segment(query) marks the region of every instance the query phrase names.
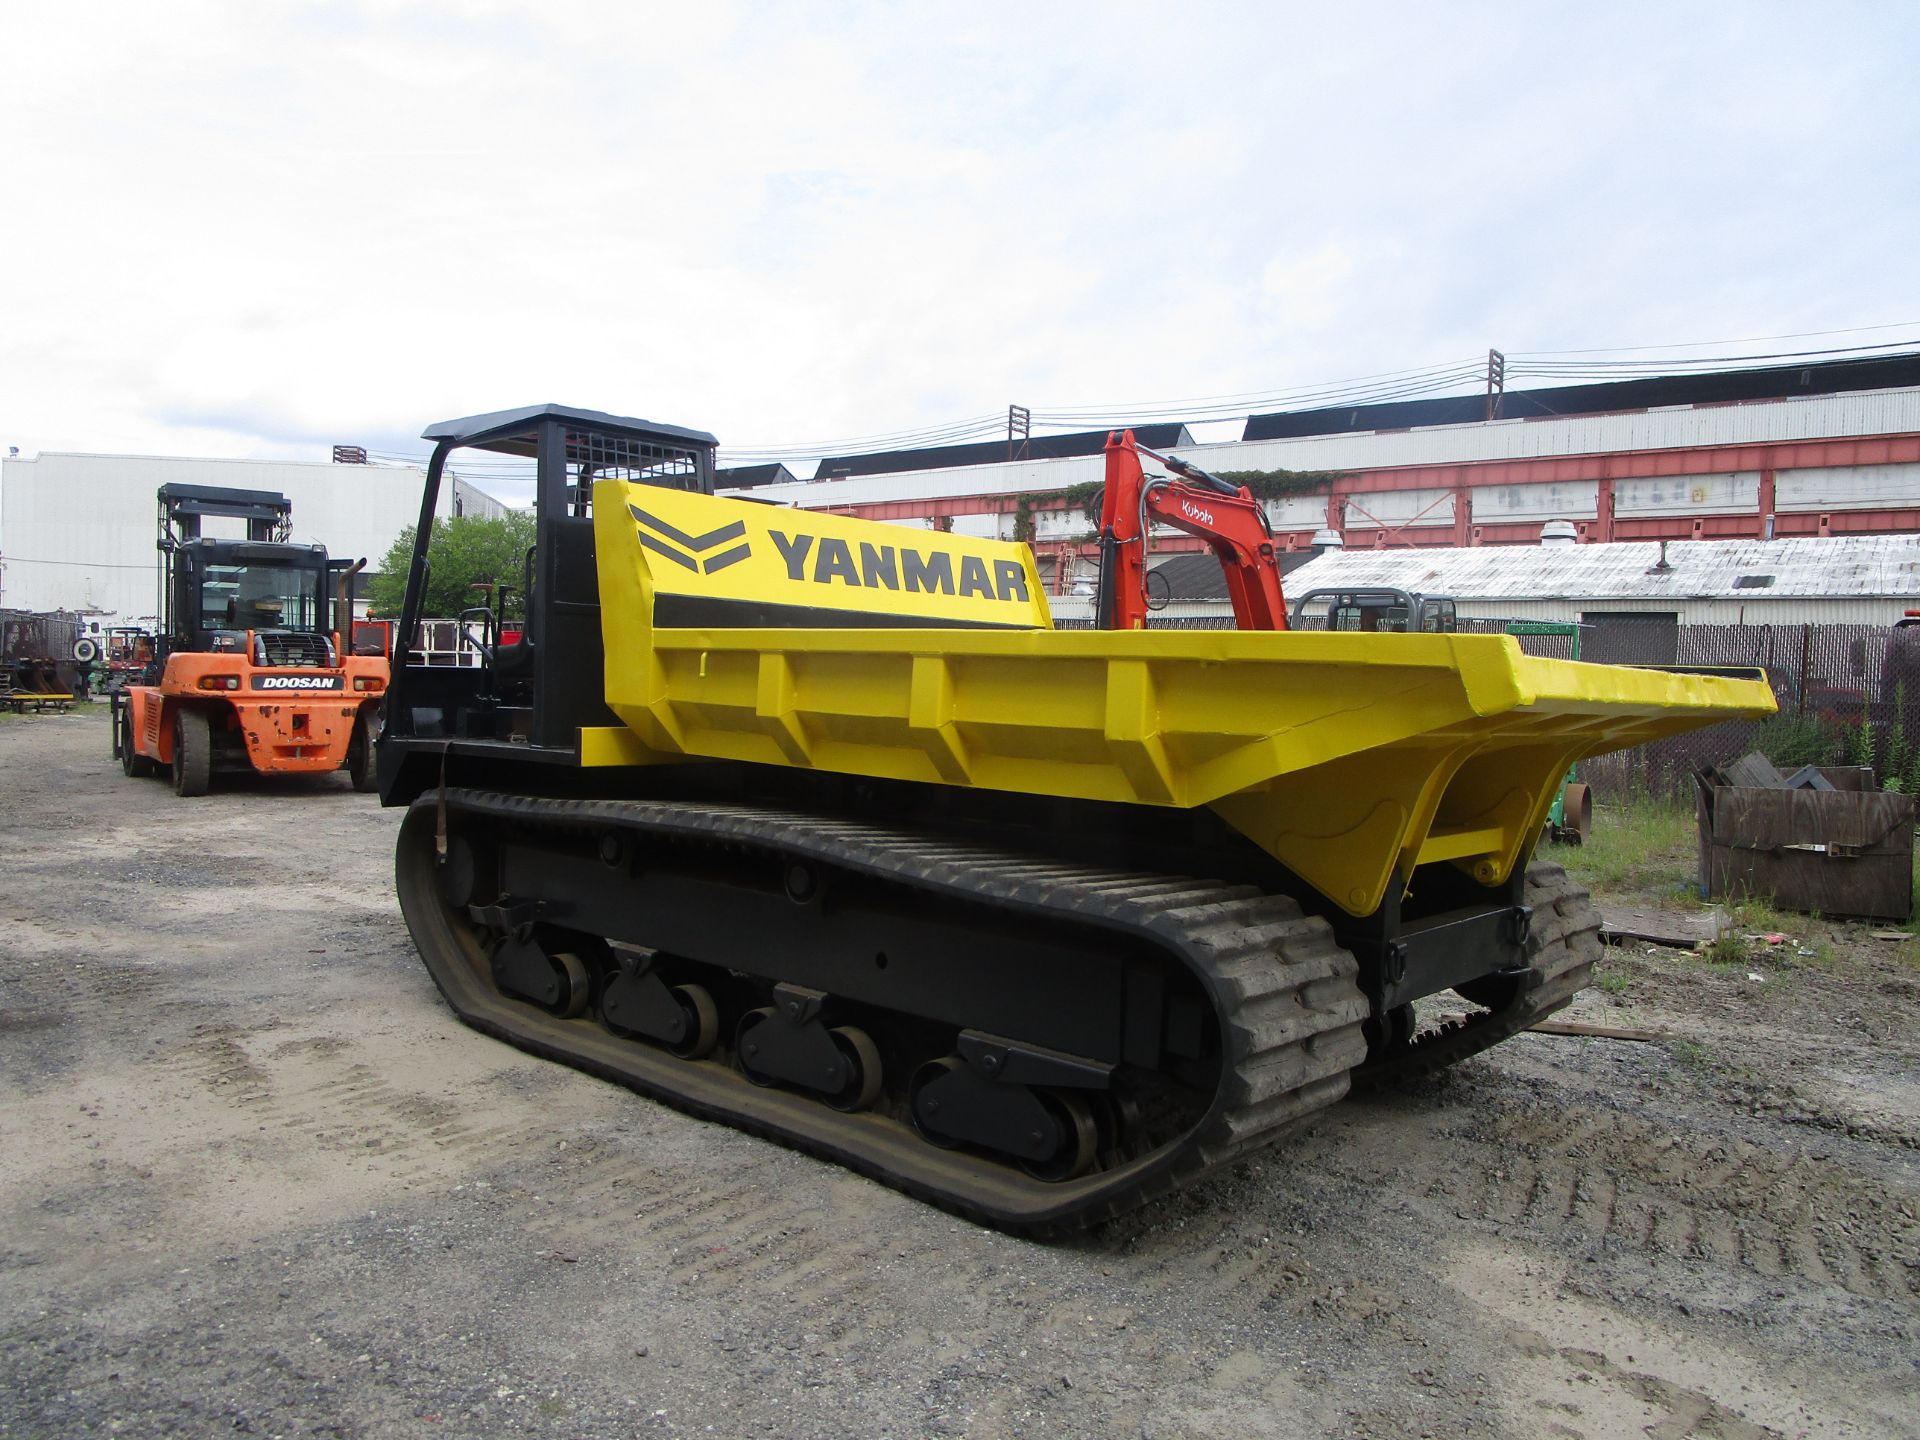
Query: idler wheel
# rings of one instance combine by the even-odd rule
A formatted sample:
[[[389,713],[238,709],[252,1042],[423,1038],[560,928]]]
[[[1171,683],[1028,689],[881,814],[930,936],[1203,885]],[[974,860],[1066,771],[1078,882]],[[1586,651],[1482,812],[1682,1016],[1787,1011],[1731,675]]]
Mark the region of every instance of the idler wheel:
[[[1490,975],[1456,985],[1454,990],[1466,1000],[1497,1014],[1505,1011],[1520,998],[1522,981],[1520,977]]]
[[[1392,1008],[1381,1018],[1370,1017],[1363,1022],[1362,1031],[1367,1043],[1369,1062],[1382,1060],[1404,1052],[1411,1046],[1418,1025],[1411,1003]]]

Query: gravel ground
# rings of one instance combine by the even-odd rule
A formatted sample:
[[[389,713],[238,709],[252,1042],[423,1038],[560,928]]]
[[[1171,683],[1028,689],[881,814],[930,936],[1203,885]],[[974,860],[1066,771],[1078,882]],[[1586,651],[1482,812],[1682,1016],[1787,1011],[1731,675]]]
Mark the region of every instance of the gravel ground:
[[[344,780],[227,783],[200,801],[119,774],[97,713],[0,721],[0,1436],[134,1435],[1429,1436],[1874,1436],[1919,1434],[1920,970],[1890,947],[1844,934],[1814,963],[1758,981],[1666,951],[1621,951],[1572,1015],[1671,1033],[1663,1044],[1529,1034],[1418,1088],[1342,1104],[1302,1137],[1217,1180],[1066,1244],[1034,1244],[983,1231],[803,1156],[694,1120],[468,1031],[451,1017],[414,957],[390,890],[396,816]]]

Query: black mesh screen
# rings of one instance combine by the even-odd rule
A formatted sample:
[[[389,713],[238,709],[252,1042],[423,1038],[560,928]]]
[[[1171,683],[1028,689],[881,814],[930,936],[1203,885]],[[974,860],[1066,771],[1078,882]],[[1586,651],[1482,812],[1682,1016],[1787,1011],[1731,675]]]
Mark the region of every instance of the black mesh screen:
[[[713,458],[710,448],[621,433],[569,430],[565,440],[570,512],[580,516],[590,512],[591,486],[598,479],[609,478],[711,494],[713,487]]]
[[[255,664],[267,667],[310,667],[325,668],[334,664],[330,639],[319,634],[296,632],[255,632]]]

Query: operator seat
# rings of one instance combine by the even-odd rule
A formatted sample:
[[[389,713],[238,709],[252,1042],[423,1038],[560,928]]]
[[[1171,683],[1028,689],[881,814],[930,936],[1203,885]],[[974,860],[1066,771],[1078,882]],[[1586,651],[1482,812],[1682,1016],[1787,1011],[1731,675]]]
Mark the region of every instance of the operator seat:
[[[534,667],[534,646],[529,635],[524,630],[519,639],[511,643],[495,644],[492,654],[492,670],[497,681],[511,681],[531,678]]]

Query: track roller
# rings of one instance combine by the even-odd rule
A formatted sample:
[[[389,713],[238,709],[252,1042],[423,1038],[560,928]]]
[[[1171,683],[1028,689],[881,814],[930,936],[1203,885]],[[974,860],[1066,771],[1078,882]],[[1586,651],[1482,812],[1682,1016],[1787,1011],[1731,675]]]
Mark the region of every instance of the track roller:
[[[680,1058],[701,1059],[711,1054],[720,1040],[719,1012],[710,992],[699,984],[669,984],[657,971],[654,951],[616,944],[620,969],[607,984],[600,998],[600,1020],[616,1036],[652,1039]]]
[[[530,937],[514,934],[501,941],[492,955],[492,972],[496,984],[503,990],[527,999],[558,1017],[570,1018],[583,1014],[588,1006],[591,988],[587,967],[575,954],[564,952],[550,954]]]
[[[1088,1172],[1102,1147],[1096,1105],[1108,1115],[1109,1150],[1118,1144],[1121,1108],[1106,1095],[1112,1067],[963,1031],[958,1054],[937,1058],[918,1069],[909,1090],[909,1114],[918,1133],[942,1149],[970,1145],[1011,1158],[1036,1179],[1059,1182]]]
[[[787,1085],[817,1093],[830,1106],[845,1113],[868,1109],[880,1095],[883,1074],[878,1048],[864,1031],[852,1026],[828,1027],[820,1016],[827,996],[822,992],[794,985],[774,986],[774,1005],[747,1012],[736,1027],[735,1048],[741,1070],[757,1086]]]

